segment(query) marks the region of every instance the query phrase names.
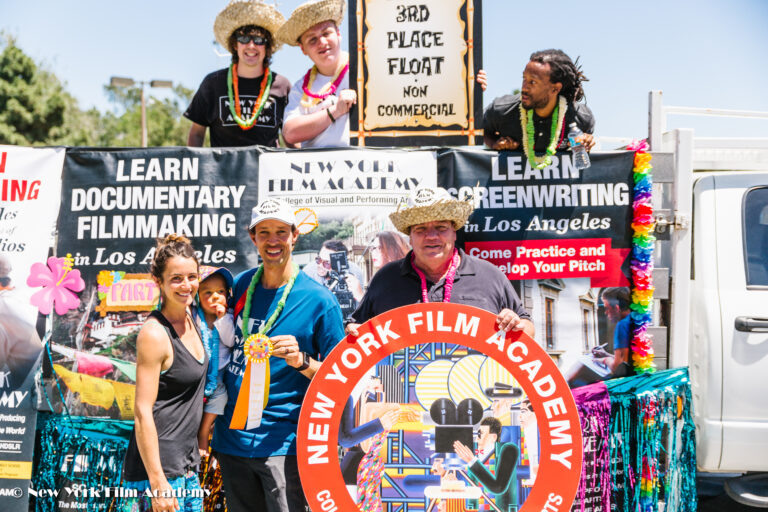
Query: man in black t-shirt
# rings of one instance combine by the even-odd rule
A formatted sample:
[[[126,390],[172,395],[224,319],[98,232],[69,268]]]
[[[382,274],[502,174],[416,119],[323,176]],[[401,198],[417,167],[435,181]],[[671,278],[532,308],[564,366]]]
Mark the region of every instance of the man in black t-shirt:
[[[291,85],[288,79],[270,70],[271,57],[279,47],[274,35],[284,22],[284,18],[274,7],[255,0],[245,1],[233,1],[217,16],[214,26],[215,39],[232,53],[232,66],[214,72],[205,77],[184,115],[193,122],[186,143],[190,146],[202,147],[206,131],[209,127],[211,147],[260,145],[277,147],[283,116]]]
[[[595,121],[590,109],[580,101],[585,96],[581,84],[588,79],[562,50],[549,49],[533,53],[524,71],[521,94],[503,96],[495,99],[486,109],[484,115],[484,139],[487,146],[497,150],[508,150],[523,149],[532,162],[534,156],[528,155],[530,146],[537,152],[545,152],[549,148],[554,151],[568,148],[567,132],[570,124],[575,121],[584,134],[582,141],[588,151],[594,146],[593,134]],[[525,132],[533,134],[533,140],[529,140],[529,148],[525,148],[524,127],[528,128]]]

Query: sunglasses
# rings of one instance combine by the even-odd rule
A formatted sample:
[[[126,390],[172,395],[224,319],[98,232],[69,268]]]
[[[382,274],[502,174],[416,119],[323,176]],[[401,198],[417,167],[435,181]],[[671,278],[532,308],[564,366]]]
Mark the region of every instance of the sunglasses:
[[[237,42],[245,45],[252,41],[255,45],[259,45],[259,46],[267,44],[267,38],[259,35],[237,35],[236,38]]]
[[[330,261],[326,260],[324,260],[320,257],[316,257],[315,260],[318,265],[322,265],[323,267],[327,269],[331,269],[331,265]]]

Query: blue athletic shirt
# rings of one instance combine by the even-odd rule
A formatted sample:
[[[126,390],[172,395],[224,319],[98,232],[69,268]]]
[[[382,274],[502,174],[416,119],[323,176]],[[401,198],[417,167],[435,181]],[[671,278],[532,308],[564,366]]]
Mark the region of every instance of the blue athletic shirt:
[[[270,360],[270,376],[269,399],[259,427],[249,430],[233,430],[229,428],[245,367],[242,333],[242,312],[236,307],[236,317],[235,342],[230,363],[224,371],[223,379],[228,395],[228,401],[223,414],[217,418],[212,442],[213,449],[226,454],[244,457],[264,457],[296,454],[296,433],[301,403],[309,384],[310,380],[293,367],[287,365],[284,359],[273,356]],[[344,336],[342,314],[338,303],[330,291],[300,271],[283,309],[267,336],[292,335],[297,339],[300,350],[308,352],[313,359],[322,360]],[[259,282],[254,292],[251,305],[251,333],[258,332],[258,328],[274,311],[285,288],[264,289]],[[241,304],[255,269],[251,269],[235,277],[233,299]]]
[[[629,314],[617,322],[614,332],[614,350],[626,348],[629,348],[632,339],[631,324],[631,319]]]

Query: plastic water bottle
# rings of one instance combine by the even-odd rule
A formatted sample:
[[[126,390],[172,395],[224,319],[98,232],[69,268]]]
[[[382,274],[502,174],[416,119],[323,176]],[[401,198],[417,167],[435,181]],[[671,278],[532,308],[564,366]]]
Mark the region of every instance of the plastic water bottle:
[[[576,122],[572,122],[569,126],[569,130],[568,137],[571,149],[573,165],[577,169],[584,169],[591,166],[590,159],[585,147],[579,139],[584,134],[578,127]]]

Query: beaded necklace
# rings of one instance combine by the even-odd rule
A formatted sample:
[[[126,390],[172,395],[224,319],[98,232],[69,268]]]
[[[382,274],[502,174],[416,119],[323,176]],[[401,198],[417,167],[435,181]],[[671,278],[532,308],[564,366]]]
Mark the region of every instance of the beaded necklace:
[[[299,272],[298,266],[294,264],[292,274],[274,311],[268,320],[259,327],[258,334],[266,333],[273,325],[281,313],[285,305],[288,296],[294,284]],[[245,340],[249,337],[248,319],[251,311],[251,301],[256,286],[260,280],[263,273],[263,265],[259,266],[250,283],[246,294],[246,298],[243,311],[243,318],[241,330],[243,334],[242,339]]]
[[[241,107],[239,99],[239,91],[237,69],[237,65],[233,63],[230,67],[230,72],[227,76],[229,107],[230,112],[236,122],[242,130],[249,130],[254,126],[267,101],[271,87],[272,81],[272,76],[268,67],[264,69],[264,74],[260,86],[260,91],[255,103],[251,118],[243,119],[241,116]]]
[[[444,295],[443,302],[450,302],[451,295],[455,277],[460,260],[458,250],[454,248],[450,266],[445,276]],[[411,259],[411,265],[418,275],[421,283],[422,300],[424,304],[429,302],[428,298],[426,276],[414,263],[415,256],[412,252]]]
[[[344,64],[335,76],[334,80],[325,85],[318,93],[313,93],[311,89],[318,73],[318,69],[316,65],[312,66],[307,72],[304,77],[302,88],[303,93],[301,105],[306,108],[311,108],[335,93],[349,69],[349,56],[345,52],[342,56]]]
[[[555,154],[556,149],[558,142],[557,134],[561,132],[567,107],[567,102],[563,96],[559,96],[558,103],[553,110],[552,117],[557,119],[557,123],[551,123],[550,141],[544,156],[538,157],[535,153],[534,147],[535,143],[535,133],[533,119],[534,109],[527,110],[520,104],[520,113],[523,141],[523,148],[528,161],[535,163],[534,168],[539,169],[543,169],[551,164],[551,156]]]
[[[206,397],[211,396],[217,384],[219,360],[219,352],[218,348],[220,343],[220,337],[216,327],[209,328],[202,307],[198,305],[195,309],[200,321],[200,331],[204,348],[209,357],[209,363],[208,376],[211,378],[207,378],[204,393]]]

